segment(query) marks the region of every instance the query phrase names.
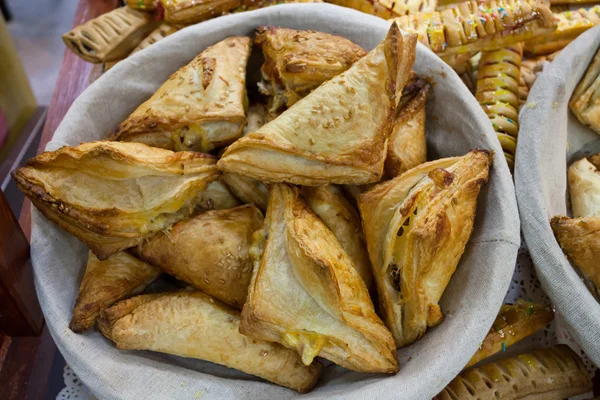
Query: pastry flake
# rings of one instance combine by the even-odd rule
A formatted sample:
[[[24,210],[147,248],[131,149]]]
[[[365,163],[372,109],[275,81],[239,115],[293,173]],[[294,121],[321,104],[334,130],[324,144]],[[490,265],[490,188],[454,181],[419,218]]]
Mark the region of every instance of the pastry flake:
[[[278,342],[297,351],[306,365],[310,364],[316,356],[328,359],[348,369],[364,372],[394,373],[399,370],[393,339],[375,312],[365,284],[335,236],[309,208],[299,195],[298,189],[284,184],[272,185],[267,215],[263,228],[255,233],[251,252],[254,262],[254,270],[248,293],[248,297],[241,314],[240,333],[258,339]]]
[[[359,197],[359,207],[380,301],[380,310],[399,347],[405,346],[420,338],[428,328],[439,324],[444,317],[438,303],[457,266],[472,230],[480,187],[487,182],[492,156],[488,151],[475,150],[461,157],[446,158],[422,164],[389,181],[380,184]]]
[[[304,185],[316,185],[329,183],[348,184],[362,184],[379,180],[382,174],[394,110],[403,86],[409,76],[415,55],[416,37],[408,35],[403,38],[397,26],[393,25],[384,41],[345,72],[324,83],[275,119],[229,146],[218,164],[222,170],[248,176],[265,182],[286,182]]]
[[[263,26],[256,29],[255,44],[262,49],[265,61],[261,68],[262,80],[259,84],[260,91],[264,94],[270,96],[269,105],[269,110],[274,113],[283,106],[290,107],[324,82],[345,71],[359,59],[366,55],[366,51],[346,38],[321,32],[305,30],[297,30],[271,26]]]
[[[600,134],[600,56],[600,52],[595,55],[585,74],[575,89],[571,98],[569,104],[571,110],[581,123],[588,126],[597,133]]]
[[[149,147],[143,144],[99,141],[47,152],[29,160],[25,166],[13,171],[13,176],[19,188],[47,218],[86,244],[99,259],[103,260],[120,251],[136,245],[189,215],[197,205],[197,195],[213,180],[219,176],[214,157],[200,153],[188,152],[173,153],[167,150]]]
[[[191,25],[219,16],[228,11],[235,9],[243,4],[243,0],[160,0],[164,9],[164,18],[166,22],[173,24]]]
[[[120,252],[101,262],[93,253],[89,252],[87,267],[79,289],[79,293],[73,311],[73,316],[69,325],[72,332],[81,333],[92,327],[101,311],[123,298],[141,293],[147,287],[162,273],[160,269],[144,262],[125,252]]]
[[[231,209],[202,212],[191,218],[177,223],[167,232],[158,234],[139,246],[137,250],[141,259],[159,267],[166,272],[184,281],[235,308],[241,309],[245,301],[252,272],[252,262],[249,255],[249,250],[253,233],[261,227],[263,222],[262,213],[254,206],[246,205]]]
[[[394,177],[422,163],[427,161],[427,153],[425,135],[426,112],[425,108],[430,89],[430,85],[416,75],[407,83],[403,90],[401,99],[397,109],[389,142],[387,157],[385,161],[385,172],[387,176]]]
[[[142,142],[152,146],[178,151],[207,151],[227,145],[241,136],[246,120],[245,114],[246,94],[245,81],[246,67],[252,44],[249,37],[229,37],[203,51],[192,62],[176,71],[156,92],[151,98],[141,105],[122,123],[111,140]]]
[[[152,14],[140,11],[127,7],[121,7],[113,10],[74,28],[62,36],[64,43],[75,54],[88,62],[97,63],[119,60],[124,58],[151,32],[155,29],[157,25]]]
[[[519,301],[515,304],[503,304],[499,313],[488,333],[478,350],[465,367],[466,368],[470,367],[487,358],[506,349],[521,340],[531,335],[550,324],[554,317],[554,313],[551,307],[529,302]]]
[[[591,156],[590,159],[584,158],[573,163],[568,170],[568,180],[571,198],[572,213],[575,218],[593,216],[600,217],[600,171],[597,166],[592,163],[593,159]],[[598,158],[599,154],[594,157]]]
[[[420,41],[442,57],[454,54],[461,54],[478,51],[496,50],[539,36],[547,35],[556,29],[556,23],[553,14],[547,6],[535,0],[517,0],[506,3],[489,0],[478,1],[474,0],[469,0],[457,4],[453,7],[441,11],[429,12],[421,12],[393,19],[403,31],[418,34]]]
[[[592,381],[581,359],[567,345],[559,345],[554,347],[535,350],[531,352],[504,359],[461,372],[443,391],[436,396],[434,400],[514,399],[542,400],[571,398],[577,395],[588,393],[592,390]]]
[[[337,239],[350,258],[353,265],[369,289],[373,287],[373,275],[364,237],[362,230],[360,217],[356,209],[345,197],[340,187],[332,184],[328,185],[313,187],[303,187],[301,191],[308,205],[315,213],[334,234]]]
[[[306,367],[295,352],[277,344],[244,337],[239,331],[240,319],[239,312],[226,306],[208,295],[198,291],[192,292],[183,292],[142,295],[118,303],[104,311],[98,322],[102,333],[116,344],[119,349],[136,350],[150,350],[184,357],[200,359],[227,366],[262,378],[273,383],[302,392],[307,392],[317,383],[322,367],[320,363],[316,362]]]

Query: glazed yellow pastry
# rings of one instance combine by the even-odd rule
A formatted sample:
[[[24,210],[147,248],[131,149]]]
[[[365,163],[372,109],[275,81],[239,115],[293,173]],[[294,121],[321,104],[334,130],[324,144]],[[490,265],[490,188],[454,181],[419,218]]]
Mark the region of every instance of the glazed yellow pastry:
[[[305,96],[324,82],[345,71],[354,63],[365,55],[366,51],[346,38],[321,32],[304,30],[298,30],[269,26],[263,26],[256,29],[255,44],[262,49],[265,61],[261,68],[262,80],[259,84],[260,91],[264,94],[270,96],[269,105],[269,111],[274,112],[284,106],[289,107]]]
[[[454,7],[439,11],[428,13],[424,12],[405,16],[394,19],[404,32],[417,33],[420,41],[429,47],[440,56],[447,56],[453,54],[460,54],[477,51],[486,51],[500,49],[534,37],[549,34],[557,28],[554,16],[547,6],[534,0],[511,0],[504,2],[493,0],[478,1],[470,0],[458,4]]]
[[[404,88],[400,102],[397,108],[392,130],[389,141],[387,157],[385,161],[385,172],[387,176],[394,177],[422,163],[427,161],[427,153],[425,135],[426,112],[425,108],[430,89],[430,85],[415,74],[414,78],[409,81]]]
[[[376,314],[365,283],[352,265],[352,261],[333,234],[300,197],[298,189],[285,184],[276,184],[272,186],[266,219],[262,229],[255,233],[251,253],[254,263],[254,268],[247,299],[241,314],[240,333],[254,338],[278,342],[298,352],[306,366],[310,365],[316,356],[323,357],[348,369],[364,372],[394,373],[399,370],[393,338]]]
[[[440,323],[444,317],[438,303],[458,264],[472,231],[478,196],[481,186],[487,182],[492,156],[488,151],[474,150],[461,157],[446,158],[422,164],[389,181],[379,184],[359,197],[359,207],[380,301],[380,311],[387,326],[391,331],[398,347],[409,345],[424,335],[427,329]]]
[[[525,42],[525,53],[533,55],[540,55],[549,54],[562,49],[584,32],[600,23],[600,6],[597,5],[588,9],[569,10],[554,14],[557,24],[557,29],[552,33],[534,38]]]
[[[25,166],[14,171],[13,176],[19,188],[46,217],[83,242],[102,260],[124,249],[135,246],[160,231],[167,230],[174,223],[188,216],[197,205],[198,195],[212,181],[218,177],[215,158],[209,155],[191,152],[174,153],[167,150],[149,147],[143,144],[99,141],[47,152],[29,160]]]
[[[515,305],[507,304],[502,305],[499,313],[488,333],[478,350],[465,367],[466,368],[470,367],[487,358],[497,353],[506,351],[506,349],[521,340],[531,335],[547,326],[554,319],[554,312],[550,307],[534,303],[522,301],[518,301]]]
[[[104,311],[98,322],[102,333],[116,344],[117,348],[129,350],[148,350],[204,360],[230,367],[262,378],[273,383],[302,392],[307,392],[317,383],[322,367],[320,363],[316,362],[306,367],[295,352],[277,344],[249,338],[239,332],[240,319],[238,311],[230,308],[204,293],[185,291],[181,292],[141,295],[118,303]]]
[[[345,197],[340,187],[331,184],[329,185],[310,187],[303,187],[301,191],[308,205],[315,213],[334,234],[343,248],[351,259],[353,265],[365,283],[368,289],[371,289],[373,284],[373,275],[364,237],[362,230],[360,217],[356,209]]]
[[[166,22],[173,24],[191,25],[219,16],[226,12],[236,8],[243,4],[243,0],[160,0],[164,9],[164,18]]]
[[[144,11],[152,11],[156,9],[159,2],[159,0],[125,0],[123,1],[127,7]]]
[[[308,95],[279,116],[256,131],[245,136],[228,147],[218,164],[219,168],[225,171],[248,176],[265,182],[286,182],[304,185],[317,185],[329,183],[348,184],[361,184],[378,181],[381,177],[395,108],[414,61],[416,42],[414,34],[403,37],[394,23],[383,42],[345,72],[324,83]]]
[[[101,311],[124,298],[141,293],[147,287],[162,273],[160,269],[144,262],[125,252],[120,252],[101,262],[93,253],[89,252],[86,270],[81,283],[73,311],[73,316],[68,327],[74,332],[80,333],[85,331],[93,326]]]
[[[141,142],[153,146],[178,151],[206,151],[225,146],[239,138],[246,123],[245,106],[247,101],[245,84],[246,66],[252,43],[249,37],[229,37],[203,51],[192,62],[176,71],[156,92],[151,98],[137,108],[119,127],[112,140]]]
[[[598,52],[590,64],[585,74],[575,89],[570,100],[569,105],[571,110],[581,123],[588,126],[597,133],[600,134],[600,52]]]
[[[355,9],[360,11],[386,19],[422,12],[432,12],[436,10],[437,0],[399,0],[395,1],[391,0],[328,0],[328,2],[342,6]]]
[[[529,353],[522,354],[461,372],[434,400],[450,400],[459,399],[463,400],[488,399],[561,400],[590,392],[592,388],[592,381],[581,359],[566,344],[554,347],[536,350]]]
[[[178,31],[178,28],[167,23],[163,23],[151,33],[143,40],[140,43],[131,53],[132,54],[144,49],[172,34]]]
[[[233,194],[229,188],[224,182],[221,175],[220,179],[212,182],[199,194],[198,207],[204,210],[218,210],[234,208],[241,205],[241,202]]]
[[[261,227],[263,222],[262,213],[254,206],[246,205],[231,209],[207,211],[177,223],[167,232],[158,234],[139,246],[137,250],[141,259],[159,267],[166,272],[235,308],[241,309],[245,301],[252,272],[252,262],[248,253],[253,233]]]
[[[124,58],[149,34],[156,28],[158,24],[150,13],[140,11],[127,7],[121,7],[113,10],[74,28],[62,36],[64,42],[69,49],[78,56],[89,62],[98,63],[120,60]]]
[[[519,43],[503,49],[482,53],[480,58],[476,93],[476,98],[490,120],[504,151],[509,166],[512,170],[514,166],[518,132],[519,89],[520,71],[523,45]]]

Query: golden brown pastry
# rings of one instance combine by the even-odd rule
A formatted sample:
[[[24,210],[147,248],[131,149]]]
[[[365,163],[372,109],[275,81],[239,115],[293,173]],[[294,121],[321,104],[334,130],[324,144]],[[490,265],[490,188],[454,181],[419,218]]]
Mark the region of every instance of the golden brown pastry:
[[[277,344],[248,338],[239,333],[240,320],[239,312],[230,308],[202,292],[184,292],[142,295],[120,302],[104,311],[99,321],[99,326],[103,334],[117,345],[119,349],[136,350],[148,350],[205,360],[230,367],[262,378],[268,381],[302,392],[307,392],[317,383],[322,367],[320,363],[316,362],[306,367],[295,352]]]
[[[267,122],[268,116],[266,105],[259,103],[253,103],[249,105],[247,112],[247,123],[243,131],[244,136],[249,133],[254,132],[264,125]]]
[[[323,0],[243,0],[242,5],[227,12],[223,13],[224,15],[237,13],[259,9],[269,7],[274,5],[283,4],[308,3],[323,3]]]
[[[523,47],[522,42],[499,50],[482,52],[479,64],[476,98],[489,118],[501,144],[510,169],[514,168],[518,131],[519,89],[520,71]]]
[[[568,170],[568,180],[571,198],[572,213],[575,218],[591,216],[595,216],[600,217],[600,169],[590,161],[595,161],[592,157],[588,158],[583,158],[573,163]],[[598,158],[600,153],[594,157]]]
[[[537,36],[547,35],[556,29],[556,23],[553,14],[547,6],[535,0],[511,0],[507,2],[498,2],[494,0],[485,0],[481,1],[469,0],[447,9],[430,13],[422,12],[393,19],[403,31],[419,34],[419,40],[439,55],[446,56],[453,54],[462,54],[477,51],[497,50]]]
[[[153,146],[178,151],[190,150],[195,151],[207,151],[227,145],[241,136],[243,128],[246,123],[245,106],[247,102],[245,83],[246,64],[251,50],[251,39],[247,37],[229,37],[203,51],[192,62],[176,71],[157,91],[151,98],[137,108],[119,127],[112,140],[141,142]]]
[[[487,182],[492,156],[488,151],[474,150],[461,157],[446,158],[422,164],[389,181],[380,184],[359,197],[359,207],[380,301],[380,311],[399,348],[410,344],[424,335],[427,328],[439,324],[444,317],[438,303],[457,266],[471,234],[480,187]]]
[[[350,69],[326,82],[272,121],[229,146],[218,164],[222,170],[244,175],[266,182],[286,182],[305,185],[316,185],[329,183],[348,184],[362,184],[379,180],[382,174],[393,115],[401,91],[409,75],[415,57],[416,37],[412,34],[403,38],[397,26],[393,24],[385,40],[367,55],[355,63]]]
[[[191,218],[175,224],[170,231],[156,235],[140,246],[137,250],[141,258],[231,306],[240,310],[245,301],[252,272],[252,262],[248,253],[253,233],[262,226],[263,216],[255,206],[247,205],[231,209],[202,212]]]
[[[226,12],[236,8],[243,4],[243,0],[160,0],[164,9],[164,18],[166,22],[173,24],[189,25],[204,21],[211,18],[219,16]]]
[[[499,313],[488,333],[478,350],[465,367],[466,368],[470,367],[487,358],[497,353],[506,351],[506,348],[531,335],[548,325],[554,318],[554,312],[550,307],[534,303],[522,301],[518,301],[515,305],[507,304],[502,305]]]
[[[167,23],[163,23],[151,33],[143,40],[140,43],[130,54],[130,55],[135,53],[148,47],[178,31],[178,28]]]
[[[156,9],[158,4],[159,0],[124,0],[125,5],[131,8],[146,11],[152,11]]]
[[[419,12],[431,12],[436,10],[437,0],[400,0],[396,1],[390,0],[329,0],[328,2],[342,6],[355,9],[360,11],[386,19],[413,14]]]
[[[255,179],[246,176],[233,173],[222,173],[221,180],[227,184],[233,194],[245,204],[253,204],[263,212],[266,212],[269,196],[269,188],[261,182]]]
[[[123,59],[151,32],[155,29],[158,23],[154,21],[152,14],[140,11],[127,7],[121,7],[113,10],[74,28],[62,36],[64,42],[69,49],[78,56],[89,62],[98,63]]]
[[[328,185],[313,187],[303,187],[301,191],[308,205],[315,213],[333,233],[351,260],[353,265],[365,283],[368,289],[371,289],[373,284],[373,275],[364,237],[362,230],[360,217],[356,209],[345,197],[340,187],[332,184]]]
[[[588,126],[600,135],[600,52],[598,52],[590,64],[585,74],[575,89],[570,100],[569,105],[571,110],[580,122]]]
[[[566,345],[559,346],[538,350],[505,359],[461,372],[434,400],[450,400],[459,399],[463,400],[488,399],[561,400],[592,391],[592,382],[581,359]]]
[[[346,38],[321,32],[304,30],[298,30],[269,26],[263,26],[256,29],[255,44],[262,49],[265,61],[261,68],[262,80],[259,84],[260,91],[264,94],[270,96],[269,105],[269,111],[274,112],[284,106],[290,107],[324,82],[345,71],[358,60],[366,55],[366,51]]]
[[[227,185],[223,182],[222,175],[220,179],[212,182],[199,194],[198,207],[204,210],[218,210],[234,208],[241,205],[240,201],[234,196]]]
[[[215,158],[209,155],[191,152],[174,153],[167,150],[149,147],[143,144],[99,141],[72,147],[64,147],[56,151],[44,153],[28,161],[26,166],[13,171],[13,176],[19,188],[46,217],[83,242],[102,260],[124,249],[135,246],[158,232],[166,230],[174,223],[188,216],[197,205],[197,196],[210,182],[218,177]]]
[[[79,289],[79,293],[73,311],[73,315],[69,327],[73,332],[82,333],[93,326],[101,311],[123,298],[141,293],[147,287],[162,273],[160,269],[148,264],[125,252],[120,252],[101,262],[93,253],[89,252],[86,270]]]
[[[553,14],[556,20],[558,25],[556,30],[550,34],[537,37],[525,42],[525,53],[533,55],[542,55],[552,53],[562,49],[584,32],[600,23],[600,6],[597,5],[588,9],[582,8],[578,10],[568,10]]]
[[[394,177],[422,163],[426,162],[427,156],[425,133],[426,112],[425,108],[430,89],[430,85],[415,74],[415,78],[410,80],[404,88],[396,113],[388,147],[387,157],[385,161],[385,172],[387,176]]]
[[[398,371],[398,365],[393,338],[375,313],[365,284],[335,236],[301,199],[297,188],[283,184],[272,185],[265,225],[255,234],[251,254],[255,264],[247,300],[241,315],[240,333],[259,339],[278,342],[297,351],[306,365],[310,365],[316,355],[328,359],[348,369],[364,372],[394,373]]]

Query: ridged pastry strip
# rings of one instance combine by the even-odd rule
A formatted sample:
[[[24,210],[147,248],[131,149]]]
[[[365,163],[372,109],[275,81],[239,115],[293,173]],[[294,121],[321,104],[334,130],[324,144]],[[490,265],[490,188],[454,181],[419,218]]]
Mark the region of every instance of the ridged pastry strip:
[[[552,53],[565,47],[572,41],[584,32],[600,23],[600,6],[597,5],[589,9],[582,8],[575,11],[567,11],[560,13],[555,13],[554,16],[557,22],[558,26],[556,30],[550,34],[538,37],[527,41],[524,49],[527,54],[540,55]]]
[[[531,38],[549,33],[556,29],[556,23],[553,14],[547,6],[532,0],[512,0],[502,1],[488,0],[481,2],[470,0],[458,4],[454,7],[441,11],[404,16],[394,19],[403,30],[410,33],[418,33],[420,41],[429,47],[440,56],[477,51],[486,51],[500,49]]]
[[[437,6],[437,0],[351,0],[326,0],[330,3],[354,9],[386,19],[423,12],[434,12]]]
[[[497,134],[511,170],[514,166],[514,160],[518,130],[519,87],[520,71],[523,45],[519,43],[504,49],[482,53],[479,66],[476,94],[476,98],[488,116]]]
[[[174,33],[178,31],[178,28],[167,23],[163,23],[142,41],[130,54],[130,55],[144,49]]]
[[[507,399],[548,400],[559,400],[586,393],[592,390],[592,382],[581,359],[567,345],[560,345],[555,347],[537,350],[484,365],[478,368],[473,368],[462,372],[441,392],[433,400],[442,400]]]

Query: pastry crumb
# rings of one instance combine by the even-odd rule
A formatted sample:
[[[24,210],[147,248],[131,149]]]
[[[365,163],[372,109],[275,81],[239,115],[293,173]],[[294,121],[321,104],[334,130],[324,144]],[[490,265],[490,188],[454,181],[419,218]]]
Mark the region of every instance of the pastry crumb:
[[[554,101],[556,102],[553,102],[553,106],[552,107],[553,109],[557,109],[558,107],[558,102]]]
[[[529,109],[531,109],[536,108],[537,104],[536,102],[528,102],[525,107]]]

